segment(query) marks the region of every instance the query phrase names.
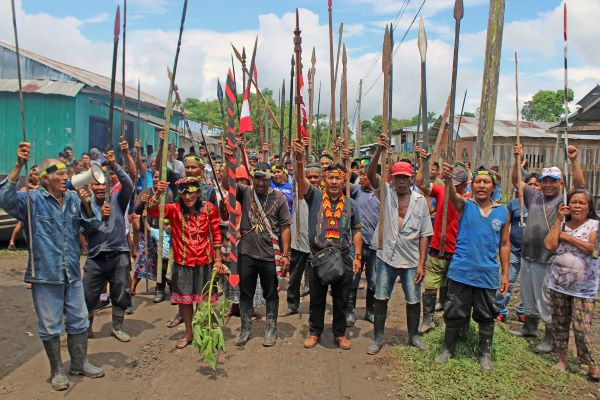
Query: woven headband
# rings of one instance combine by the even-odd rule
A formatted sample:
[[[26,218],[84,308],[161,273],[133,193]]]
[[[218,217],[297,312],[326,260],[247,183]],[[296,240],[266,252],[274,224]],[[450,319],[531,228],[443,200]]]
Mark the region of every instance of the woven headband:
[[[66,170],[67,168],[65,163],[60,162],[49,166],[40,172],[39,176],[40,178],[46,175],[56,172],[60,170]]]
[[[259,170],[255,170],[257,169],[250,171],[250,174],[253,178],[270,179],[272,178],[272,174],[271,171]]]
[[[184,162],[188,162],[189,161],[198,163],[200,165],[205,165],[203,160],[201,157],[194,155],[190,155],[184,158]]]
[[[496,179],[495,175],[493,172],[486,170],[478,170],[473,172],[472,177],[473,181],[477,176],[489,176],[492,180],[492,181],[495,185]]]

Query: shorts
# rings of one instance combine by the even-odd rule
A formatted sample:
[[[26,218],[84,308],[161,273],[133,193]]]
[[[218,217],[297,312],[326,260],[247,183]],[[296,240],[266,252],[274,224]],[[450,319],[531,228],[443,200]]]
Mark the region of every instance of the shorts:
[[[446,286],[446,281],[448,268],[450,261],[442,259],[435,258],[428,255],[426,261],[426,270],[424,282],[424,286],[425,290],[437,290],[442,286]]]

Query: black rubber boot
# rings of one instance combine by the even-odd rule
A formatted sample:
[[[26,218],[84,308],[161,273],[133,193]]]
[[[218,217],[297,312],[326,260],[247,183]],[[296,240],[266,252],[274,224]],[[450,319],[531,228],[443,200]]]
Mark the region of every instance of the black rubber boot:
[[[375,303],[374,316],[374,334],[372,343],[369,346],[366,352],[371,355],[377,354],[380,351],[384,344],[384,331],[388,308],[387,301],[378,301]]]
[[[266,329],[263,344],[263,346],[268,347],[274,346],[276,342],[277,328],[277,320],[279,304],[279,299],[275,298],[267,301],[266,306]]]
[[[375,296],[375,291],[371,289],[367,288],[366,293],[366,311],[365,313],[364,320],[374,323],[374,318]]]
[[[512,330],[509,330],[509,333],[516,336],[523,337],[538,337],[538,326],[540,318],[536,316],[532,316],[528,315],[529,316],[525,316],[525,321],[523,325],[520,330],[516,331]]]
[[[461,329],[452,328],[446,327],[443,345],[441,353],[435,358],[436,363],[445,364],[450,358],[454,356],[456,347],[457,340]]]
[[[51,367],[51,380],[52,388],[57,391],[65,390],[69,388],[69,381],[67,376],[65,373],[62,365],[60,337],[58,336],[46,341],[42,341],[47,356]]]
[[[112,311],[112,326],[113,324],[112,334],[116,339],[122,342],[129,342],[131,338],[129,334],[122,330],[122,326],[124,319],[125,314],[125,310],[118,308],[113,306]]]
[[[491,371],[493,368],[491,356],[492,350],[493,337],[494,329],[494,323],[486,325],[479,325],[479,356],[481,369],[485,371]]]
[[[94,311],[92,310],[88,310],[89,315],[88,320],[89,318],[89,325],[87,331],[88,338],[92,338],[94,337],[93,328],[92,329],[94,318]]]
[[[433,320],[436,302],[436,292],[431,290],[427,290],[422,294],[423,312],[423,320],[417,331],[421,334],[427,333],[435,328],[435,324]]]
[[[252,300],[248,301],[240,300],[240,307],[241,329],[240,333],[234,345],[239,346],[245,345],[251,337],[252,329],[252,317],[253,311]]]
[[[436,312],[443,311],[444,309],[444,305],[447,298],[447,290],[448,288],[447,283],[440,286],[439,291],[439,300],[435,305],[435,310]]]
[[[428,351],[428,346],[421,342],[419,333],[418,332],[419,323],[421,311],[421,303],[411,304],[406,304],[407,323],[407,327],[409,338],[409,344],[423,351]]]
[[[69,371],[69,374],[74,375],[82,375],[93,378],[99,378],[104,376],[104,372],[103,369],[95,366],[90,363],[87,358],[87,353],[88,341],[87,332],[82,332],[84,333],[74,335],[70,334],[67,335],[67,343],[69,354],[71,358],[71,363]]]
[[[346,305],[346,327],[350,327],[354,326],[356,319],[356,305],[357,289],[351,288],[348,294],[348,297]]]
[[[538,353],[550,353],[552,350],[553,337],[553,333],[552,324],[550,323],[545,323],[545,333],[544,337],[540,343],[535,347],[535,351]]]

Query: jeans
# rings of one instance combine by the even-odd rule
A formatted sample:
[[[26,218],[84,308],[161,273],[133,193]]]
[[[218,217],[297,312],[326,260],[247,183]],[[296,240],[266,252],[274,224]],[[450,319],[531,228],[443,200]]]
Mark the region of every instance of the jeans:
[[[344,277],[339,281],[330,285],[333,303],[333,316],[332,329],[335,337],[340,337],[345,336],[346,324],[346,304],[353,277],[352,267],[346,261],[344,264]],[[324,320],[326,305],[327,293],[329,285],[323,285],[314,269],[310,274],[310,298],[309,335],[319,337],[324,329]]]
[[[420,303],[421,297],[421,284],[416,284],[415,280],[417,268],[394,268],[377,257],[375,268],[376,279],[375,300],[389,300],[391,296],[397,277],[400,277],[407,304],[416,304]]]
[[[503,296],[499,294],[499,292],[496,293],[496,300],[499,310],[500,315],[506,318],[509,316],[509,311],[507,307],[510,301],[512,292],[520,271],[521,267],[521,256],[510,252],[509,273],[509,288]],[[523,315],[523,304],[521,303],[517,309],[517,316]]]
[[[352,289],[357,290],[360,283],[362,272],[364,269],[366,276],[368,289],[375,291],[376,282],[375,265],[377,259],[376,255],[377,249],[371,249],[367,243],[363,243],[363,248],[362,253],[363,261],[360,272],[354,276],[352,284]]]
[[[255,294],[258,276],[260,276],[260,282],[263,292],[263,296],[266,301],[278,298],[277,286],[278,282],[275,263],[274,261],[266,261],[254,258],[247,255],[243,254],[238,257],[238,271],[240,278],[240,300],[252,302]]]
[[[307,260],[310,254],[299,251],[292,248],[291,253],[290,269],[289,273],[290,273],[287,291],[287,300],[288,308],[292,310],[298,310],[300,303],[300,289],[302,277],[305,270]],[[310,274],[310,268],[308,270]]]
[[[84,268],[83,282],[85,290],[85,300],[87,307],[90,312],[96,308],[105,282],[109,282],[110,297],[112,306],[125,310],[132,305],[129,281],[130,263],[129,251],[125,252],[102,252],[92,258],[87,258]]]
[[[550,263],[543,263],[532,261],[522,258],[521,265],[521,297],[524,309],[525,316],[540,316],[545,323],[551,323],[552,317],[550,303],[550,291],[547,285],[547,281],[549,277]]]
[[[38,317],[37,331],[42,341],[48,341],[60,335],[63,331],[62,317],[64,313],[64,323],[67,333],[74,335],[82,333],[86,331],[89,325],[87,309],[85,305],[83,288],[81,280],[77,280],[69,284],[51,284],[32,282],[32,294],[34,306]]]

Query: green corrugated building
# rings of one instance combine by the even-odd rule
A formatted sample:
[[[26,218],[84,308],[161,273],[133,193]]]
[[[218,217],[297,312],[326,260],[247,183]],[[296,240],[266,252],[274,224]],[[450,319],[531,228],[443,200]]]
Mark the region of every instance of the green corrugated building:
[[[46,158],[56,158],[65,146],[72,146],[76,158],[93,147],[104,150],[108,144],[107,130],[110,94],[110,78],[103,76],[44,57],[20,48],[22,81],[24,93],[26,139],[32,143],[32,159],[36,163]],[[14,164],[17,145],[21,140],[21,124],[15,50],[13,46],[0,41],[0,139],[0,175],[6,175]],[[126,116],[126,137],[131,147],[137,134],[145,145],[149,145],[156,149],[158,142],[158,132],[164,125],[165,102],[144,92],[140,92],[140,119],[138,120],[138,97],[137,88],[127,86],[125,102]],[[121,84],[117,83],[113,132],[113,147],[118,148],[117,143],[121,130]],[[178,143],[177,130],[180,114],[176,113],[172,119],[170,141]]]

